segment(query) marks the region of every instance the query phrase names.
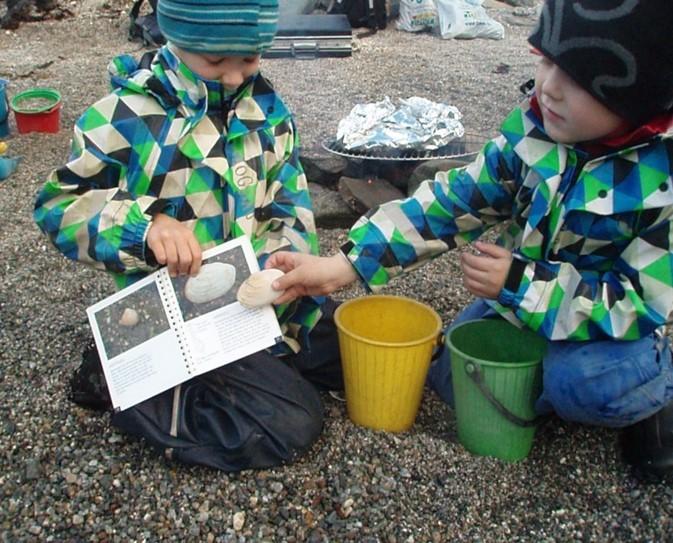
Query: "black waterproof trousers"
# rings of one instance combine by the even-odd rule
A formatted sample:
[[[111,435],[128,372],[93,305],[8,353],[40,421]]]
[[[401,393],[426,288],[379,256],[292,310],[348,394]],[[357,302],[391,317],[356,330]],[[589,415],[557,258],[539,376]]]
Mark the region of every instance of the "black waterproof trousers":
[[[190,464],[201,464],[228,471],[269,467],[291,462],[307,451],[321,433],[323,422],[323,408],[318,389],[343,389],[338,342],[333,317],[336,304],[328,299],[324,307],[324,316],[311,333],[309,346],[304,346],[300,354],[279,358],[263,351],[199,376],[131,408],[112,414],[112,424],[127,433],[143,438],[167,457]]]

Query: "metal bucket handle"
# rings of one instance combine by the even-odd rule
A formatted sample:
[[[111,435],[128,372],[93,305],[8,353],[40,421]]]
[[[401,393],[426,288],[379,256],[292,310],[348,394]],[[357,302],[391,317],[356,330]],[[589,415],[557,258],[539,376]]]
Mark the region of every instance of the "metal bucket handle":
[[[536,417],[531,420],[526,420],[514,414],[505,407],[493,394],[484,381],[482,372],[479,366],[470,361],[465,361],[465,371],[468,376],[475,384],[484,396],[501,415],[510,422],[521,427],[528,427],[537,426],[543,417]]]

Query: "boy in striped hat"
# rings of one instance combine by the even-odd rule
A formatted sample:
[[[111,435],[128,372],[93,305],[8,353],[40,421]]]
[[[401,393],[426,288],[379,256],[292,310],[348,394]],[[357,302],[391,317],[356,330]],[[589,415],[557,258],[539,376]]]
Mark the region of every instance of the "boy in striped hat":
[[[202,251],[238,236],[250,237],[261,267],[272,253],[280,249],[317,254],[317,237],[306,178],[298,158],[298,139],[292,115],[271,86],[259,73],[260,55],[273,43],[278,15],[278,0],[159,0],[157,21],[168,43],[156,52],[147,53],[139,62],[128,56],[117,57],[110,65],[113,92],[87,109],[76,124],[70,160],[52,173],[36,201],[35,221],[64,255],[111,273],[122,288],[165,265],[172,275],[198,273]],[[324,417],[317,387],[340,389],[342,380],[335,328],[331,322],[332,301],[308,297],[276,308],[284,339],[272,352],[263,351],[189,381],[133,407],[112,415],[112,424],[127,432],[142,437],[171,458],[231,471],[272,466],[294,460],[318,438]],[[96,350],[89,348],[73,381],[73,400],[90,405],[108,405]]]

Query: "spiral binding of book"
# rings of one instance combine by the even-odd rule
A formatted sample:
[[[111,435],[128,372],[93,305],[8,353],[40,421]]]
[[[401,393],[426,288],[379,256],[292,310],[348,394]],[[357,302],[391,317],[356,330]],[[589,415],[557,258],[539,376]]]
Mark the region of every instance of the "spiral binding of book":
[[[166,302],[166,312],[170,327],[175,332],[180,350],[188,372],[191,376],[195,374],[195,366],[185,330],[184,320],[175,291],[172,286],[170,276],[165,268],[162,268],[158,276],[158,286]]]

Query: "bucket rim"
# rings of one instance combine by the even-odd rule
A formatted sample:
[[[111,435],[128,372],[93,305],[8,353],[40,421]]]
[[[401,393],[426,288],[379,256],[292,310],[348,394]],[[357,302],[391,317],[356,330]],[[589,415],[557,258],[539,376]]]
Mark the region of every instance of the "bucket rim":
[[[371,345],[393,348],[409,347],[437,340],[442,328],[442,321],[438,313],[430,306],[424,303],[405,296],[381,294],[370,294],[372,295],[361,296],[345,301],[338,306],[334,313],[334,321],[339,331],[358,341]],[[353,305],[364,300],[375,299],[390,299],[406,301],[422,307],[430,312],[436,323],[436,331],[416,340],[404,342],[398,342],[394,343],[370,339],[345,329],[340,321],[343,308]]]
[[[60,93],[56,89],[48,87],[33,87],[18,93],[11,99],[10,106],[15,113],[26,114],[32,114],[49,113],[60,107],[62,98]],[[44,106],[31,108],[21,107],[20,102],[30,98],[42,98],[49,99],[51,102]]]
[[[495,319],[478,318],[465,321],[450,330],[447,331],[445,335],[445,340],[450,349],[454,350],[462,355],[466,359],[477,363],[484,366],[501,368],[506,366],[508,368],[524,368],[533,366],[542,363],[544,356],[544,354],[539,358],[532,360],[528,360],[516,362],[506,362],[508,363],[485,360],[468,354],[457,348],[451,340],[452,333],[456,330],[466,325]],[[503,321],[509,324],[514,325],[505,320]],[[535,332],[530,331],[532,335]]]

